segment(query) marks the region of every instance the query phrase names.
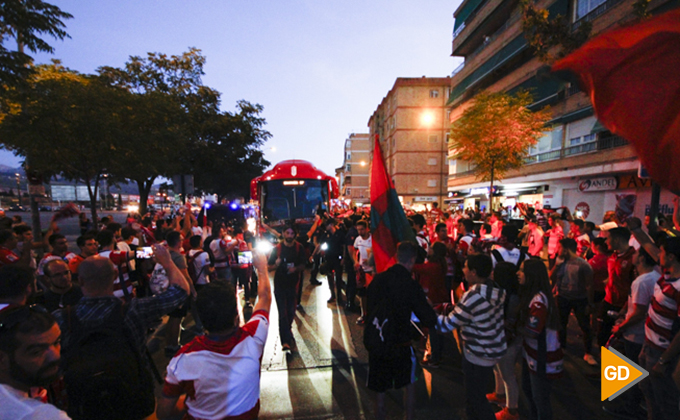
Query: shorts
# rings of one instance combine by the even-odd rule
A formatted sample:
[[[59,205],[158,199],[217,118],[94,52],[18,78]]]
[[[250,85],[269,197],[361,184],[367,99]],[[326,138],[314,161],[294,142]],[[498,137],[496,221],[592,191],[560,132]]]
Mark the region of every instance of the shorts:
[[[367,382],[367,388],[376,392],[383,393],[390,389],[398,389],[413,383],[416,381],[416,368],[417,364],[414,352],[411,346],[395,347],[395,351],[388,355],[377,355],[369,353],[369,366]]]
[[[365,297],[367,293],[367,288],[365,287],[358,287],[356,290],[356,295],[360,297]]]
[[[184,303],[179,307],[168,313],[169,317],[174,318],[184,318],[187,314],[189,309],[190,309],[192,297],[188,296]]]

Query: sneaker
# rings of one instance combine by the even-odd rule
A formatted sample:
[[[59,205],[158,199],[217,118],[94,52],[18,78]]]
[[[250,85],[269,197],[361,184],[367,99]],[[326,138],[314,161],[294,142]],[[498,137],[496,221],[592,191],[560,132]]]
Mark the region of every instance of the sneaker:
[[[329,304],[334,303],[336,302],[336,298],[334,297],[330,297],[332,298],[328,299],[327,303]]]
[[[493,393],[486,394],[486,396],[487,400],[492,403],[502,407],[505,407],[506,403],[506,396],[497,394],[495,392]]]
[[[590,366],[594,366],[598,365],[598,364],[597,360],[591,355],[592,354],[586,353],[583,358]]]
[[[514,414],[511,413],[507,407],[505,407],[500,411],[495,413],[495,416],[496,420],[519,420],[519,415],[518,413]]]
[[[311,279],[310,282],[310,284],[314,286],[318,286],[322,284],[321,282],[316,279]]]
[[[299,311],[303,311],[304,308],[303,307],[301,304],[297,304],[296,306],[296,310]]]
[[[282,350],[285,352],[286,351],[290,351],[291,349],[291,348],[290,344],[286,343],[285,342],[282,346]]]
[[[356,322],[357,325],[363,325],[365,324],[365,320],[364,317],[359,317]]]

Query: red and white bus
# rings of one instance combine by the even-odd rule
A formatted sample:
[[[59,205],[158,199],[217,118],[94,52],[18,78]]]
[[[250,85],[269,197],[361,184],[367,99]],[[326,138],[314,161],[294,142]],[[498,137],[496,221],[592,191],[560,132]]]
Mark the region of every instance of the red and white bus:
[[[306,232],[311,226],[317,214],[330,211],[331,201],[339,196],[339,190],[336,178],[325,174],[308,161],[300,160],[287,160],[279,163],[270,170],[251,181],[251,199],[257,202],[259,209],[259,223],[264,223],[273,228],[279,230],[287,223],[292,221],[296,223],[302,233]]]

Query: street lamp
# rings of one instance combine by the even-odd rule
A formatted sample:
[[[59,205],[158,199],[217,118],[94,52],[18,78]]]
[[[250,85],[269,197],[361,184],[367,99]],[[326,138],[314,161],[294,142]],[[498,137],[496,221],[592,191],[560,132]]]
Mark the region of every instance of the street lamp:
[[[21,196],[20,181],[20,175],[19,173],[15,173],[17,186],[17,193],[19,201],[19,206],[21,206],[22,202]]]

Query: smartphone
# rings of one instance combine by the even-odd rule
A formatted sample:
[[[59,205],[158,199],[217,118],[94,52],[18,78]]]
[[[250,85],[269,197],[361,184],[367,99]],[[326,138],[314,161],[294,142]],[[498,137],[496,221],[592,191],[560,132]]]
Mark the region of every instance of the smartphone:
[[[152,257],[153,255],[153,251],[152,247],[141,247],[136,250],[136,258],[139,259],[148,259]]]
[[[253,260],[252,252],[250,251],[239,251],[238,254],[238,263],[241,264],[252,264]]]

